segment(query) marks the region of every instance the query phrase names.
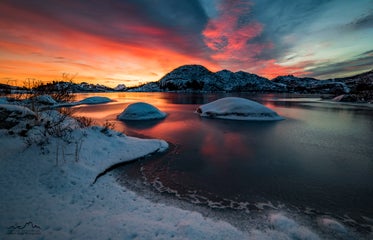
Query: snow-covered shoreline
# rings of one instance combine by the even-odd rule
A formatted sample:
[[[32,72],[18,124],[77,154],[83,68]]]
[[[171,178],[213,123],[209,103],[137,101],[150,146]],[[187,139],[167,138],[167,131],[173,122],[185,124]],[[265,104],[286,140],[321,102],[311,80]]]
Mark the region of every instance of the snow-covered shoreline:
[[[84,134],[82,146],[77,160],[75,153],[75,144],[69,144],[57,138],[50,139],[49,143],[41,149],[38,145],[26,146],[22,137],[10,135],[5,131],[1,131],[0,143],[2,155],[1,160],[1,215],[0,219],[1,239],[15,238],[76,239],[104,239],[113,238],[130,239],[134,238],[149,239],[157,238],[162,239],[180,235],[191,238],[199,232],[210,231],[211,237],[228,236],[233,233],[237,237],[242,234],[227,223],[217,223],[203,218],[200,214],[181,210],[159,204],[154,204],[115,184],[113,179],[108,176],[102,176],[94,185],[92,182],[98,174],[113,165],[122,162],[135,159],[157,151],[164,151],[167,147],[167,143],[161,140],[141,139],[128,137],[114,131],[104,134],[101,127],[94,127],[86,129],[77,129],[74,133],[74,138]],[[35,225],[40,226],[40,230],[32,235],[24,229],[10,230],[12,226],[21,226],[30,221]]]
[[[35,126],[27,132],[27,136],[20,136],[21,129],[28,125],[21,122],[11,129],[0,129],[0,149],[1,153],[0,170],[1,195],[0,206],[0,239],[7,239],[173,239],[245,239],[245,234],[227,223],[204,218],[200,213],[183,210],[158,203],[153,203],[122,187],[115,183],[115,179],[108,174],[102,176],[94,183],[95,178],[107,169],[116,164],[134,160],[156,152],[166,150],[168,145],[165,141],[154,139],[142,139],[126,136],[121,133],[100,127],[78,128],[73,129],[67,141],[51,136],[41,142],[43,125]],[[27,119],[23,121],[34,121],[34,119]],[[30,144],[30,139],[36,141]],[[71,119],[67,119],[71,125]]]
[[[0,239],[280,239],[321,239],[318,234],[282,213],[275,213],[268,216],[262,229],[239,229],[227,222],[207,217],[193,210],[185,210],[162,203],[152,202],[125,187],[118,185],[110,172],[102,176],[95,182],[96,177],[107,169],[114,165],[146,156],[167,149],[168,145],[165,141],[156,139],[141,139],[127,136],[119,132],[98,126],[83,128],[77,126],[74,119],[64,117],[62,125],[70,126],[68,138],[45,135],[45,127],[50,126],[49,121],[61,121],[56,110],[45,113],[36,113],[39,123],[32,125],[35,119],[18,116],[22,121],[10,129],[0,129],[0,196]],[[346,229],[332,219],[319,222],[329,228],[337,226],[337,237],[345,233]],[[4,104],[4,108],[15,110],[19,108]]]
[[[2,155],[0,165],[1,198],[0,239],[275,239],[280,236],[286,239],[320,239],[316,234],[281,214],[269,216],[269,224],[273,223],[274,229],[259,231],[254,229],[247,232],[238,229],[227,222],[205,217],[200,213],[150,201],[116,183],[110,173],[102,176],[93,184],[96,175],[114,164],[127,161],[123,158],[118,158],[118,146],[130,153],[129,158],[143,156],[156,151],[164,150],[166,146],[162,140],[146,140],[118,135],[107,135],[102,133],[97,126],[86,130],[86,134],[80,153],[79,160],[75,156],[75,145],[63,143],[58,139],[51,139],[49,144],[42,149],[38,145],[25,146],[23,139],[18,136],[11,136],[1,130],[0,143]],[[56,163],[56,155],[61,156]],[[31,226],[40,227],[35,229]]]

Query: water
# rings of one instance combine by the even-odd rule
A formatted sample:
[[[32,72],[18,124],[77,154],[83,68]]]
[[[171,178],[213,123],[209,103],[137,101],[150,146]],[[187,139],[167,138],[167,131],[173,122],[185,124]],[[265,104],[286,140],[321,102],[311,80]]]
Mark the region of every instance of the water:
[[[252,212],[268,209],[286,209],[312,215],[330,215],[347,223],[361,231],[371,232],[373,212],[373,107],[322,102],[316,97],[301,98],[285,95],[250,95],[246,94],[234,95],[255,100],[274,110],[287,120],[272,122],[248,122],[200,118],[194,111],[200,105],[225,96],[225,94],[131,93],[105,95],[117,101],[106,105],[81,106],[78,113],[93,118],[100,123],[106,120],[116,123],[115,128],[129,135],[144,136],[163,139],[171,143],[172,147],[167,153],[122,167],[120,175],[125,179],[136,179],[154,191],[194,204],[207,206],[213,209]],[[116,116],[129,104],[137,101],[149,102],[168,114],[168,118],[160,121],[136,122],[125,123],[116,120]],[[79,99],[88,96],[79,94]]]

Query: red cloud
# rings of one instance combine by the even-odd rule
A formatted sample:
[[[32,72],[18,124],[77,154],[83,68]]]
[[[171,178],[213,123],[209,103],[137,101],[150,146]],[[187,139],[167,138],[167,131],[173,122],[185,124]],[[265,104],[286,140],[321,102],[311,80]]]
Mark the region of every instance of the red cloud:
[[[204,41],[209,48],[214,51],[212,58],[216,60],[238,60],[245,61],[253,59],[257,53],[261,52],[264,47],[266,47],[266,44],[248,44],[248,41],[259,35],[262,31],[262,25],[256,21],[249,24],[241,26],[239,24],[239,17],[247,13],[250,9],[250,3],[242,1],[229,1],[228,3],[224,3],[219,7],[220,13],[218,17],[210,20],[203,31]]]
[[[224,67],[234,71],[242,70],[254,72],[257,74],[262,75],[268,78],[272,78],[281,75],[295,74],[299,75],[303,75],[307,73],[301,65],[295,66],[283,66],[277,63],[275,59],[260,59],[258,56],[262,53],[264,49],[268,49],[273,48],[273,43],[269,42],[253,43],[249,41],[261,34],[264,27],[261,23],[254,21],[242,23],[242,18],[249,13],[252,5],[250,2],[242,0],[225,0],[218,8],[219,12],[218,16],[210,20],[203,31],[204,41],[212,52],[212,59],[216,61]]]

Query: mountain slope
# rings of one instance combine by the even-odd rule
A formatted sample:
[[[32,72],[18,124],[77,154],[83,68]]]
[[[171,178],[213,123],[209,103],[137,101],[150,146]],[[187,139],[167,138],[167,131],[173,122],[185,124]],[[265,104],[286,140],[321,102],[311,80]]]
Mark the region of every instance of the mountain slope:
[[[157,82],[153,82],[131,90],[132,91],[207,91],[211,92],[216,91],[241,92],[289,92],[308,93],[337,94],[348,93],[350,90],[346,83],[333,80],[319,80],[311,78],[299,78],[291,75],[278,77],[271,81],[266,78],[253,74],[241,71],[233,72],[226,70],[219,71],[215,73],[200,65],[185,65],[175,69],[169,73],[168,73]]]
[[[176,90],[191,90],[214,91],[222,91],[223,80],[218,76],[214,73],[210,71],[206,68],[200,65],[185,65],[175,69],[160,79],[159,84],[161,90],[171,91]]]

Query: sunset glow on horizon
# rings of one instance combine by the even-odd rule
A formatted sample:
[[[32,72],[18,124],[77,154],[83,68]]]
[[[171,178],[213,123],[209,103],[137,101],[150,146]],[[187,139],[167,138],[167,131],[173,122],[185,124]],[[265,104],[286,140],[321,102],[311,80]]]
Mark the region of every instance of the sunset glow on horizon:
[[[94,1],[22,0],[5,0],[0,2],[0,83],[4,83],[22,85],[26,78],[38,79],[45,82],[60,79],[63,73],[76,74],[75,81],[101,84],[113,87],[119,84],[132,86],[147,82],[159,80],[163,75],[177,67],[187,64],[200,64],[212,71],[227,69],[233,71],[245,71],[257,74],[271,79],[279,75],[290,75],[316,77],[322,79],[347,76],[373,69],[373,5],[371,0],[352,1],[344,0],[323,1],[319,0],[291,1],[248,0],[182,0],[144,1],[126,0]]]

